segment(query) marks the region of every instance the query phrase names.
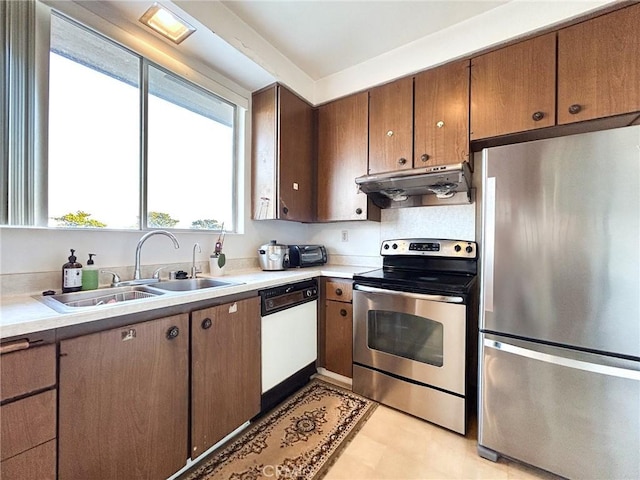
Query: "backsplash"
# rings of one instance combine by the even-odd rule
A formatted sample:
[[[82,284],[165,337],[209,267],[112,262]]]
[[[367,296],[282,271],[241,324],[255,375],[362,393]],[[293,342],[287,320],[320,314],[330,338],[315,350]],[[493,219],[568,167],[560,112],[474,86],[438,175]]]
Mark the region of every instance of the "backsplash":
[[[428,238],[456,239],[474,241],[476,237],[475,220],[476,203],[466,205],[455,205],[416,207],[382,210],[381,222],[338,222],[327,224],[308,224],[308,243],[323,244],[327,247],[331,264],[338,257],[344,258],[346,262],[350,258],[364,258],[365,265],[378,262],[381,242],[388,239],[417,237]],[[342,239],[345,232],[348,240]]]
[[[382,221],[380,225],[380,241],[396,238],[410,238],[414,237],[464,240],[475,241],[475,211],[476,203],[467,205],[461,205],[420,207],[396,209],[386,209],[382,211]]]

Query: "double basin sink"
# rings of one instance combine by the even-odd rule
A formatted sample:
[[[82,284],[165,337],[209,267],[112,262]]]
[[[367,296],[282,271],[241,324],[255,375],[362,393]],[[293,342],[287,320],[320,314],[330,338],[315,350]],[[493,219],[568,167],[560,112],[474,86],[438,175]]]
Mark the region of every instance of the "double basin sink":
[[[96,290],[34,297],[59,313],[67,313],[90,307],[95,307],[155,297],[167,294],[174,294],[180,292],[188,292],[197,290],[232,286],[240,283],[223,281],[207,278],[160,281],[146,285],[134,285],[106,288]]]

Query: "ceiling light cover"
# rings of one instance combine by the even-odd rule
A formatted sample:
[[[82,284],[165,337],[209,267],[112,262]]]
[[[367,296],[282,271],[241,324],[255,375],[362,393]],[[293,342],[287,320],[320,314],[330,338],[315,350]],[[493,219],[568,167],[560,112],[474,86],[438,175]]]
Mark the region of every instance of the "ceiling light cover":
[[[156,2],[140,17],[139,21],[175,43],[179,44],[197,30],[188,23]]]

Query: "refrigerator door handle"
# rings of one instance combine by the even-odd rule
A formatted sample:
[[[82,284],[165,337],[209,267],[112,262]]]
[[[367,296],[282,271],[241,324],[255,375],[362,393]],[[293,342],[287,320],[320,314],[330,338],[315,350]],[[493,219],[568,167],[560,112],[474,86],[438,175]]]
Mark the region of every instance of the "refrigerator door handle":
[[[496,349],[520,356],[544,362],[594,373],[640,381],[640,371],[630,370],[622,368],[592,363],[549,354],[531,350],[506,343],[484,338],[484,347]]]
[[[496,189],[496,177],[488,177],[486,181],[484,189],[484,220],[483,224],[484,260],[482,267],[483,275],[483,299],[484,311],[493,312],[494,276],[495,229],[495,211]],[[484,167],[486,170],[486,162]]]

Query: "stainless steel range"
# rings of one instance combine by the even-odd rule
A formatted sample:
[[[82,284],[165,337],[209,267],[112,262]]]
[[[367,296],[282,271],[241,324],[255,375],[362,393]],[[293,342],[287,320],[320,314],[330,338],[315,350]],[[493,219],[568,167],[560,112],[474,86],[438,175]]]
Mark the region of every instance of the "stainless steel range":
[[[474,406],[477,366],[477,247],[474,241],[419,239],[386,240],[382,244],[383,268],[354,276],[353,306],[354,310],[353,388],[355,392],[462,434],[466,433],[468,414]]]

